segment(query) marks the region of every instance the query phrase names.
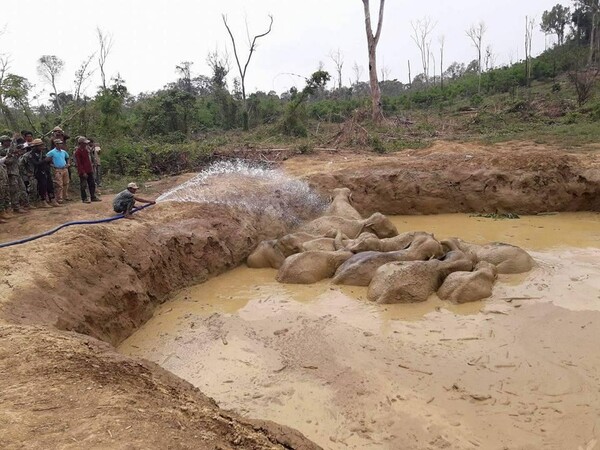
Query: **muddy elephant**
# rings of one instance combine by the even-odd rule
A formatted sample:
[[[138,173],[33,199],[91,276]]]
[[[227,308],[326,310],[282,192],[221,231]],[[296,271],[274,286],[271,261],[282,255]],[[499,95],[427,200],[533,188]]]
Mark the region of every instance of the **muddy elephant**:
[[[316,219],[304,225],[299,231],[322,236],[333,231],[339,231],[345,235],[350,239],[354,239],[359,236],[362,232],[368,231],[373,233],[380,238],[386,238],[398,235],[397,229],[387,217],[380,213],[375,213],[368,218],[361,220],[354,220],[336,216],[324,216]]]
[[[285,259],[278,272],[276,279],[281,283],[300,284],[310,284],[333,276],[337,268],[345,261],[354,254],[351,252],[341,250],[339,251],[309,251],[292,255]]]
[[[352,194],[349,188],[337,188],[333,190],[333,197],[330,204],[325,211],[324,215],[329,216],[336,216],[356,220],[362,220],[362,216],[358,212],[351,204]]]
[[[425,301],[431,294],[435,293],[449,274],[456,271],[470,271],[473,267],[473,261],[461,251],[451,251],[441,260],[436,259],[427,261],[395,262],[388,263],[378,268],[369,286],[368,293],[368,298],[379,303],[411,303]]]
[[[493,286],[497,278],[497,271],[496,266],[485,261],[479,261],[472,272],[460,271],[450,273],[446,278],[437,292],[438,297],[444,300],[448,300],[457,303],[463,303],[477,301],[491,296],[492,292]]]
[[[342,264],[337,270],[333,279],[333,284],[338,284],[362,286],[368,286],[378,268],[385,264],[395,261],[408,261],[427,260],[440,257],[444,254],[441,244],[430,234],[423,234],[412,240],[406,249],[402,250],[387,252],[370,251],[357,253]]]
[[[356,253],[367,251],[389,252],[401,250],[408,248],[413,240],[419,236],[427,236],[434,237],[432,234],[419,231],[412,231],[410,232],[405,232],[393,237],[380,239],[375,235],[371,233],[364,233],[360,235],[354,240],[350,240],[346,243],[345,248]]]
[[[534,265],[534,260],[527,252],[519,247],[504,243],[491,243],[480,245],[466,242],[458,238],[451,238],[441,241],[445,249],[454,250],[460,250],[475,257],[479,261],[485,261],[495,265],[499,274],[516,274],[530,271]]]
[[[252,253],[247,257],[247,265],[251,268],[279,268],[283,263],[287,256],[289,256],[293,253],[287,253],[283,247],[279,244],[278,240],[268,240],[266,241],[262,241]]]

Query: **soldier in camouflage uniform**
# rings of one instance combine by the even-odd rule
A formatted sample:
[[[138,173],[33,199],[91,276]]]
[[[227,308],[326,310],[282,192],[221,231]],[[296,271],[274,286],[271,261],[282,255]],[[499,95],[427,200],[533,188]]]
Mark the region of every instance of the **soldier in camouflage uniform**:
[[[29,208],[29,200],[26,193],[26,189],[19,171],[19,157],[21,156],[22,150],[15,149],[10,148],[10,139],[7,135],[0,137],[0,143],[3,149],[8,153],[4,161],[8,174],[10,200],[14,212],[19,213],[26,212]],[[25,208],[25,212],[21,207]]]
[[[8,175],[4,161],[7,152],[4,148],[0,148],[0,223],[6,223],[6,219],[10,218],[10,214],[9,216],[8,213],[10,207],[9,194],[9,190]]]
[[[28,146],[24,154],[19,159],[19,171],[24,184],[26,188],[26,194],[27,194],[30,206],[33,207],[38,202],[39,196],[38,197],[37,181],[34,175],[34,166],[32,160],[32,148]]]

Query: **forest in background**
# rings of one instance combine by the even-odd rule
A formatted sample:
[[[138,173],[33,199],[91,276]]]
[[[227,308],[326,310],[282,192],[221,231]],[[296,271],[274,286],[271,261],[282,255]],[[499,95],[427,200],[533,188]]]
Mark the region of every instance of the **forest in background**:
[[[575,0],[570,8],[559,4],[542,14],[541,24],[526,18],[524,31],[525,59],[496,68],[491,47],[484,47],[485,25],[479,24],[466,31],[477,57],[471,61],[443,64],[443,41],[435,64],[431,49],[431,22],[415,21],[413,40],[421,51],[420,72],[407,84],[394,79],[382,68],[379,84],[385,121],[378,124],[371,122],[369,114],[370,85],[362,79],[361,69],[355,64],[351,83],[342,81],[343,55],[338,51],[329,55],[336,69],[330,73],[317,63],[314,74],[306,74],[305,87],[281,93],[259,91],[247,94],[239,76],[229,85],[227,76],[238,71],[237,61],[226,55],[213,52],[206,57],[211,73],[202,75],[194,74],[191,62],[183,62],[176,67],[177,79],[155,92],[130,95],[125,81],[119,76],[107,80],[103,66],[110,60],[111,37],[98,30],[99,51],[81,64],[70,93],[56,90],[56,78],[62,75],[63,62],[58,56],[46,55],[39,58],[37,69],[52,91],[49,102],[33,108],[30,103],[33,85],[29,80],[11,71],[9,57],[0,58],[0,123],[6,134],[25,129],[32,130],[36,137],[44,135],[59,124],[72,136],[85,135],[99,141],[104,149],[104,169],[107,174],[141,177],[192,170],[202,166],[216,149],[241,147],[248,148],[293,147],[303,154],[320,147],[369,149],[381,153],[426,146],[435,139],[476,139],[491,142],[512,139],[532,139],[570,147],[597,141],[600,137],[600,102],[597,97],[600,53],[600,9],[598,0]],[[535,57],[526,52],[534,25],[557,37],[557,44]],[[102,83],[92,97],[81,94],[82,88],[93,70],[100,70]]]

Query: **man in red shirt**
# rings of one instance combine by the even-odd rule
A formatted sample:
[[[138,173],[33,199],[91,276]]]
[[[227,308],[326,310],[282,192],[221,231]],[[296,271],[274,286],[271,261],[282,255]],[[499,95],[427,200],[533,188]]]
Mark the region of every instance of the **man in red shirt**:
[[[84,203],[90,203],[90,200],[87,198],[86,183],[89,190],[90,197],[92,202],[97,202],[102,201],[96,197],[95,192],[96,187],[94,182],[93,169],[88,148],[89,140],[83,136],[80,136],[77,141],[78,146],[74,153],[74,157],[76,161],[77,168],[80,180],[81,198]]]

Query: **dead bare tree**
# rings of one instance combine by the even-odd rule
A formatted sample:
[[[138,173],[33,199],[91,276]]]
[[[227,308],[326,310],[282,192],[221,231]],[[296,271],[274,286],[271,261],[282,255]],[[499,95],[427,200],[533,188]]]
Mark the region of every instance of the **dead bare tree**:
[[[74,88],[74,101],[77,102],[80,100],[82,93],[86,90],[83,86],[86,81],[91,77],[94,71],[89,69],[91,62],[95,55],[93,52],[87,59],[83,61],[79,68],[75,73]]]
[[[376,53],[378,43],[381,35],[383,19],[385,0],[380,0],[378,20],[377,28],[374,35],[371,23],[371,19],[369,0],[362,0],[364,8],[366,33],[367,37],[369,61],[369,73],[372,104],[372,121],[379,124],[383,118],[383,110],[381,102],[381,93],[379,85],[377,72]]]
[[[415,22],[411,21],[411,26],[413,30],[411,37],[417,46],[420,52],[422,65],[426,83],[427,85],[429,82],[430,63],[431,57],[430,52],[431,44],[431,40],[430,36],[436,25],[428,16]]]
[[[357,62],[354,62],[354,64],[352,68],[355,78],[354,79],[354,84],[358,84],[359,83],[361,78],[362,78],[363,70],[364,70],[362,66],[359,66]]]
[[[388,81],[391,71],[389,67],[385,65],[385,60],[383,60],[382,63],[380,71],[381,73],[381,82],[384,83],[387,79]]]
[[[242,69],[242,66],[238,52],[234,36],[227,22],[227,17],[223,13],[222,19],[232,42],[234,54],[240,77],[242,93],[243,111],[242,115],[243,123],[243,128],[246,132],[249,128],[249,114],[246,97],[246,90],[245,83],[247,71],[251,58],[257,47],[257,40],[271,33],[273,22],[273,16],[269,14],[270,23],[266,32],[256,35],[251,40],[248,29],[248,25],[246,22],[246,29],[249,41],[249,47],[248,56]]]
[[[342,54],[339,48],[335,51],[331,51],[329,55],[330,58],[334,64],[337,76],[338,85],[338,89],[342,89],[342,71],[344,63],[344,59]]]
[[[440,46],[440,86],[443,91],[444,88],[444,73],[443,62],[444,54],[445,40],[445,36],[441,35],[438,39]]]
[[[535,18],[530,18],[526,15],[525,20],[525,71],[527,86],[530,86],[531,82],[532,63],[531,59],[533,31],[535,24]]]
[[[54,55],[44,55],[38,59],[37,71],[41,78],[48,83],[52,87],[55,101],[61,115],[63,111],[58,92],[56,83],[58,78],[64,67],[64,61]]]
[[[111,34],[104,32],[98,27],[97,32],[99,47],[98,59],[98,63],[100,71],[103,92],[107,90],[106,77],[105,67],[106,61],[112,49],[113,43],[113,38]]]
[[[600,74],[600,68],[588,67],[583,69],[576,69],[569,72],[568,76],[575,89],[577,96],[578,107],[583,106],[592,96]]]
[[[493,52],[492,46],[491,45],[487,45],[485,51],[485,55],[484,59],[485,63],[486,71],[488,71],[494,68],[495,64],[495,60],[496,56]]]
[[[473,44],[477,51],[478,59],[478,93],[482,92],[481,91],[482,63],[482,53],[483,37],[487,29],[484,22],[481,22],[477,25],[473,25],[466,31],[466,35],[470,38]]]

